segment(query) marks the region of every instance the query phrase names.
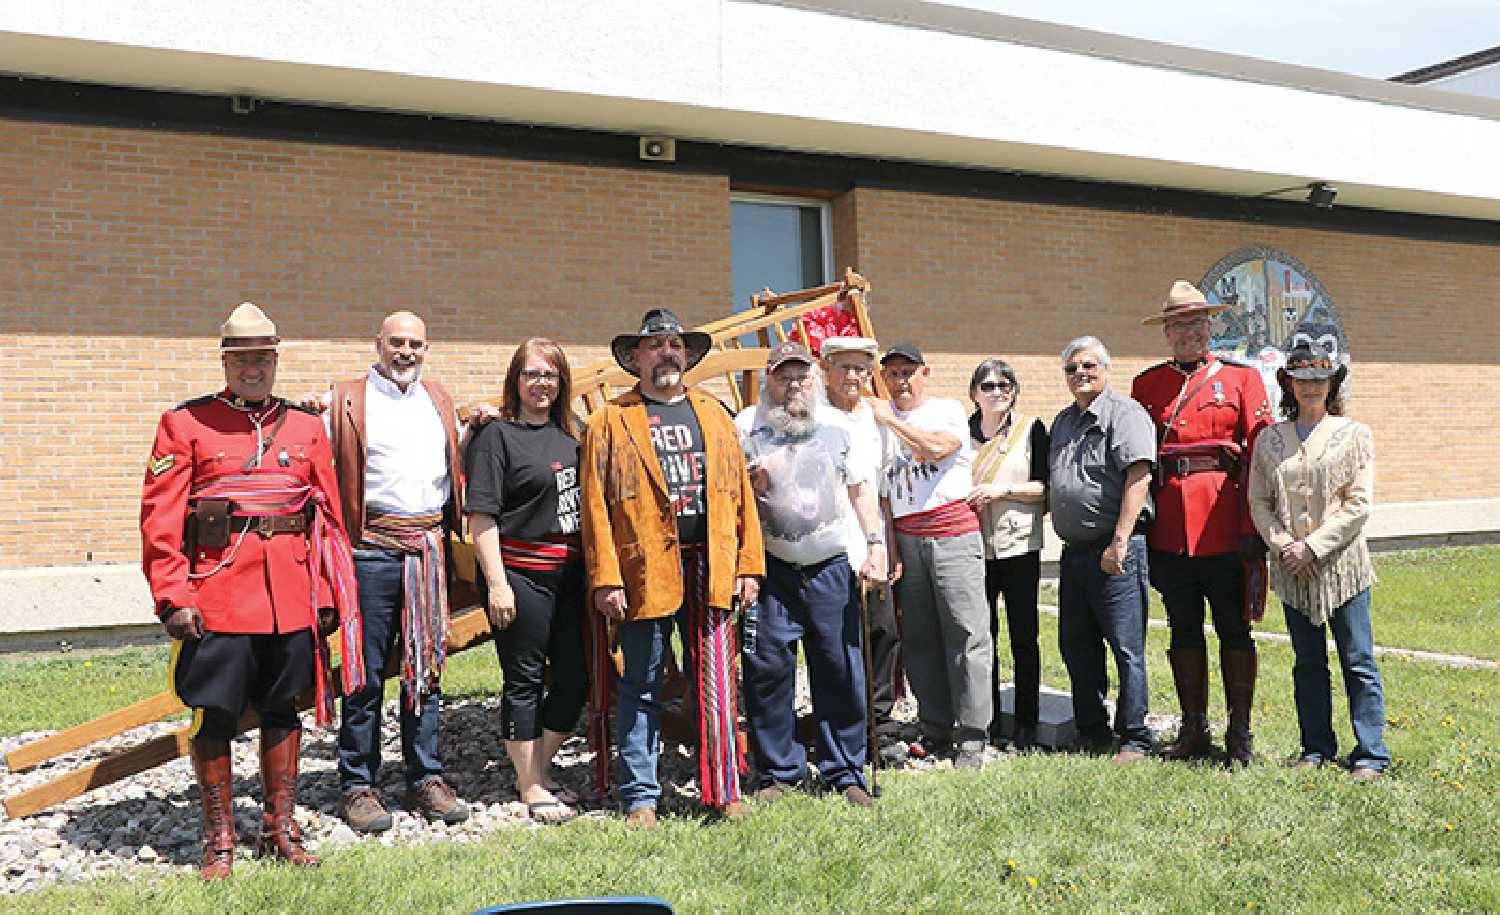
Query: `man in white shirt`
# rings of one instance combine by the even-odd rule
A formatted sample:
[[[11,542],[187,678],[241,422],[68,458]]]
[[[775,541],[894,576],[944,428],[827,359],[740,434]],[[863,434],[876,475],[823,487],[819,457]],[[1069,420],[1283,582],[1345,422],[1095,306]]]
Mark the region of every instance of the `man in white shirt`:
[[[862,778],[866,751],[864,670],[861,657],[858,584],[847,555],[843,505],[850,505],[867,537],[868,553],[859,575],[869,581],[885,580],[886,558],[874,481],[849,462],[852,438],[840,412],[824,407],[815,360],[801,343],[787,342],[769,356],[760,403],[741,412],[736,421],[763,532],[766,566],[753,645],[745,646],[745,695],[761,801],[773,799],[808,776],[807,753],[797,738],[795,717],[796,645],[801,642],[806,661],[816,723],[818,779],[856,806],[874,805]]]
[[[897,344],[881,358],[881,373],[892,399],[870,401],[876,419],[898,442],[897,454],[886,469],[883,491],[889,501],[902,573],[896,585],[903,621],[903,663],[917,701],[924,748],[942,754],[956,743],[955,768],[980,768],[992,713],[990,678],[995,656],[985,597],[983,548],[977,517],[965,499],[972,490],[971,451],[965,410],[956,400],[927,396],[926,386],[931,370],[919,349],[909,344]]]
[[[826,395],[829,405],[841,412],[851,432],[850,463],[861,477],[874,481],[877,490],[891,456],[893,439],[876,420],[865,396],[871,388],[878,354],[877,340],[857,337],[829,337],[822,342],[819,361],[826,380]],[[893,587],[882,587],[869,592],[866,606],[870,624],[869,669],[874,723],[881,756],[885,761],[898,762],[907,756],[907,744],[900,739],[901,724],[892,714],[901,673],[900,660],[900,633],[896,617]],[[847,552],[852,569],[860,569],[866,560],[868,541],[872,536],[864,532],[850,502],[843,503]],[[892,538],[886,535],[887,554],[891,559]],[[882,498],[882,515],[888,513]]]
[[[380,763],[382,675],[394,645],[400,645],[401,726],[407,809],[431,819],[455,824],[468,818],[468,810],[444,780],[438,744],[440,677],[445,661],[444,641],[449,622],[445,534],[462,524],[459,461],[463,448],[452,398],[440,384],[420,377],[428,345],[424,321],[408,311],[387,316],[374,343],[378,360],[363,378],[334,384],[326,415],[349,537],[354,549],[368,683],[364,690],[344,697],[338,749],[342,817],[357,831],[371,833],[389,829],[393,821],[376,787]]]

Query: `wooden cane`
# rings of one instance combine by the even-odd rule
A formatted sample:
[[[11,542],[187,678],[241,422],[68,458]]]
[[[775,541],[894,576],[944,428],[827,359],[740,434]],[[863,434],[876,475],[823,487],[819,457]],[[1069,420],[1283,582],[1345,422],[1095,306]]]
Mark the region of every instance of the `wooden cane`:
[[[871,627],[868,603],[870,582],[861,576],[860,587],[862,638],[862,651],[865,670],[865,684],[867,739],[867,752],[871,773],[871,796],[878,798],[881,794],[878,780],[879,758],[879,750],[875,719],[871,635]],[[882,595],[886,585],[882,583],[879,588]]]

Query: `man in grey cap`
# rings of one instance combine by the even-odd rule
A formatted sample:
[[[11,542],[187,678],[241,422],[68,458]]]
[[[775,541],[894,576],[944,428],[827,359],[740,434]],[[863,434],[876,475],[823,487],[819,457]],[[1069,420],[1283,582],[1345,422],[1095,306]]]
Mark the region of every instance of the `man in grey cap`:
[[[1056,415],[1051,432],[1048,498],[1055,531],[1065,543],[1059,573],[1059,647],[1072,684],[1074,714],[1081,746],[1096,752],[1107,752],[1119,738],[1115,762],[1128,763],[1142,759],[1152,743],[1145,721],[1148,701],[1145,660],[1148,566],[1144,529],[1151,519],[1150,475],[1156,454],[1155,426],[1140,403],[1109,388],[1110,355],[1101,340],[1087,335],[1071,341],[1062,353],[1062,368],[1075,402]],[[1120,684],[1113,733],[1107,722],[1104,698],[1109,683],[1105,665],[1106,646],[1114,656]]]
[[[812,356],[801,343],[787,342],[772,351],[768,359],[760,403],[741,412],[736,421],[762,526],[767,566],[753,645],[746,645],[745,672],[746,708],[752,731],[760,800],[772,800],[807,777],[807,753],[796,737],[795,695],[798,641],[806,659],[816,723],[819,780],[857,807],[873,806],[863,779],[866,715],[857,582],[847,556],[842,506],[850,503],[870,546],[858,576],[867,581],[883,582],[887,571],[882,522],[875,494],[875,481],[850,461],[851,436],[840,412],[822,405],[821,382]]]
[[[883,490],[889,501],[902,570],[897,586],[904,624],[903,653],[907,676],[917,700],[925,753],[945,753],[956,743],[955,768],[981,768],[992,714],[991,671],[995,655],[984,591],[984,561],[978,519],[966,500],[973,488],[970,467],[972,454],[965,411],[956,400],[927,396],[926,385],[932,371],[915,345],[897,344],[881,358],[881,373],[892,400],[871,400],[875,418],[893,437],[898,447],[885,473]]]

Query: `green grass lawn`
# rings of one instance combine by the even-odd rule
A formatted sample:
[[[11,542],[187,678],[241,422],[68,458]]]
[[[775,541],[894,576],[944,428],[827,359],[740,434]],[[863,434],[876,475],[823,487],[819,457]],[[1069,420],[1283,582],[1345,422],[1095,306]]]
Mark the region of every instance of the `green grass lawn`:
[[[936,772],[889,775],[876,813],[854,811],[835,798],[796,797],[760,810],[746,823],[708,825],[691,818],[669,818],[655,834],[627,831],[617,818],[578,821],[562,828],[500,830],[478,844],[387,848],[372,842],[332,853],[318,873],[294,873],[278,867],[242,866],[231,884],[209,887],[192,878],[99,881],[0,901],[0,910],[460,912],[501,902],[575,895],[642,893],[663,896],[681,911],[987,912],[997,910],[1343,911],[1500,910],[1500,674],[1400,659],[1383,659],[1394,766],[1384,782],[1356,786],[1340,770],[1294,771],[1284,764],[1298,749],[1291,696],[1291,647],[1264,643],[1254,726],[1263,762],[1242,773],[1156,762],[1123,769],[1105,760],[1068,756],[1009,757],[977,773]],[[0,665],[0,709],[14,722],[18,678],[53,695],[90,682],[74,661]],[[1468,577],[1447,575],[1445,553],[1419,561],[1381,559],[1384,590],[1401,576],[1433,575],[1425,594],[1443,608],[1466,597]],[[454,657],[445,685],[451,694],[487,695],[499,681],[493,651],[485,647]],[[1165,659],[1166,631],[1153,629],[1147,641],[1153,711],[1172,711],[1176,704]],[[124,692],[132,677],[146,685],[149,651],[93,660],[90,670]],[[1043,616],[1044,682],[1066,689],[1053,618]],[[1348,748],[1347,710],[1336,687],[1335,719],[1343,750]],[[1214,670],[1214,728],[1221,735],[1223,706]],[[56,715],[84,713],[71,706],[46,710],[54,721],[25,727],[61,726]],[[1376,634],[1423,631],[1390,622]]]
[[[1379,580],[1372,595],[1372,624],[1377,644],[1466,655],[1500,661],[1500,545],[1407,551],[1377,555],[1374,560]],[[1258,630],[1286,634],[1284,609],[1274,592],[1270,594],[1265,618],[1254,627]],[[1151,614],[1154,619],[1167,619],[1159,594],[1151,592]],[[1055,589],[1043,588],[1042,601],[1056,604]]]

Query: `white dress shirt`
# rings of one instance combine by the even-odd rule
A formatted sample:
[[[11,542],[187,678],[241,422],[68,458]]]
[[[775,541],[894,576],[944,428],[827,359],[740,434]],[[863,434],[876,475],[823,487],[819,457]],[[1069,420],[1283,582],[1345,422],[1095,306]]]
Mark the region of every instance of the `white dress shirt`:
[[[418,514],[440,511],[449,500],[453,485],[449,475],[446,434],[437,410],[422,384],[414,381],[405,391],[372,367],[366,380],[365,423],[367,462],[365,480],[365,509],[406,514]]]

